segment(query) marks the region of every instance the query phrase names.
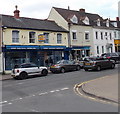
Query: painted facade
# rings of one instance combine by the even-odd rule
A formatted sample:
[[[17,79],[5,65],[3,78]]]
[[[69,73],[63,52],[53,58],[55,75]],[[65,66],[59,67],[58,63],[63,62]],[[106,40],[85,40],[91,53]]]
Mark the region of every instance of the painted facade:
[[[15,64],[19,64],[27,62],[32,62],[38,65],[39,66],[48,66],[63,58],[67,58],[68,39],[68,31],[59,26],[53,21],[43,20],[27,18],[4,15],[2,15],[1,18],[2,22],[1,31],[1,36],[0,41],[3,40],[1,44],[2,51],[1,52],[0,59],[1,69],[0,67],[0,72],[9,72],[13,68]]]
[[[74,53],[78,53],[77,52],[80,54],[78,58],[80,57],[89,56],[99,56],[104,52],[113,52],[115,51],[114,44],[114,35],[113,30],[114,32],[114,27],[111,27],[110,23],[108,19],[105,20],[100,17],[99,15],[87,13],[86,14],[85,9],[81,9],[78,11],[71,10],[69,9],[55,8],[53,7],[50,12],[49,16],[48,17],[49,20],[53,20],[60,26],[61,26],[66,29],[70,31],[70,35],[68,36],[69,42],[68,42],[70,47],[71,46]],[[73,33],[77,34],[76,35],[76,38],[73,39]],[[101,35],[100,35],[102,31],[103,36],[103,38],[101,41]],[[96,32],[98,32],[98,37],[96,40]],[[107,37],[109,38],[105,38],[105,33],[107,33]],[[108,46],[108,48],[107,45],[111,45],[113,47]],[[89,37],[90,38],[85,38],[85,37]],[[107,46],[108,49],[106,49]],[[80,51],[80,52],[77,51],[81,50]],[[76,56],[76,55],[77,54],[73,55]],[[58,18],[59,16],[59,20]],[[112,36],[109,36],[110,35]]]

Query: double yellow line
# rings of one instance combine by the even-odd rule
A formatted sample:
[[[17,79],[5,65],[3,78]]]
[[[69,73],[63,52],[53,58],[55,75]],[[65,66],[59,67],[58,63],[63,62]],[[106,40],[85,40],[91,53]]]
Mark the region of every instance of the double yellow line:
[[[100,99],[99,97],[96,96],[96,97],[92,97],[89,94],[87,95],[83,90],[82,87],[85,84],[96,80],[95,80],[102,79],[102,78],[105,78],[110,76],[99,77],[101,78],[93,79],[93,80],[86,81],[79,84],[76,84],[73,89],[76,94],[80,96],[83,96],[83,97],[99,102],[100,101],[100,102],[103,102],[108,104],[113,104],[118,106],[118,104],[117,103],[111,102],[107,100]],[[80,91],[80,88],[81,88],[81,91]],[[82,92],[81,92],[82,91]]]

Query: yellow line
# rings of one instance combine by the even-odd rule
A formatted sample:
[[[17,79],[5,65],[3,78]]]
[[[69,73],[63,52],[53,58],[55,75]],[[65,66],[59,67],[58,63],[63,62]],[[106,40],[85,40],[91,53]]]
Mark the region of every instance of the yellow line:
[[[74,92],[78,95],[80,95],[86,98],[88,98],[98,102],[99,101],[110,104],[118,105],[119,104],[115,103],[103,100],[97,98],[91,97],[81,93],[79,90],[79,89],[82,85],[90,82],[93,81],[104,78],[108,77],[109,76],[105,76],[103,77],[97,78],[92,80],[86,81],[79,84],[76,84],[73,89],[74,89]]]

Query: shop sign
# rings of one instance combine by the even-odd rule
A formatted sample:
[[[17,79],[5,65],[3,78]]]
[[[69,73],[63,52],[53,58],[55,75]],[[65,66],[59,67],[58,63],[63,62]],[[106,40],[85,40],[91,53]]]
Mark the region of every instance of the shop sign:
[[[45,37],[44,34],[39,34],[38,37],[38,41],[40,42],[44,42],[45,41]]]

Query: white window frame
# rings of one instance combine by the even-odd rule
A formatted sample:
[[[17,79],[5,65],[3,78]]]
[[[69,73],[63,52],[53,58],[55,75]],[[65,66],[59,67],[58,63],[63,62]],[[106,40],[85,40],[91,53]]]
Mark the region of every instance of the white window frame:
[[[60,44],[62,43],[62,34],[61,33],[57,33],[57,43]]]
[[[45,40],[44,43],[49,43],[49,33],[44,33]]]
[[[19,43],[19,31],[17,30],[13,30],[12,33],[12,43]]]
[[[31,31],[30,33],[29,31],[29,43],[35,43],[35,35],[36,33]],[[32,36],[33,37],[30,36],[31,34]]]

